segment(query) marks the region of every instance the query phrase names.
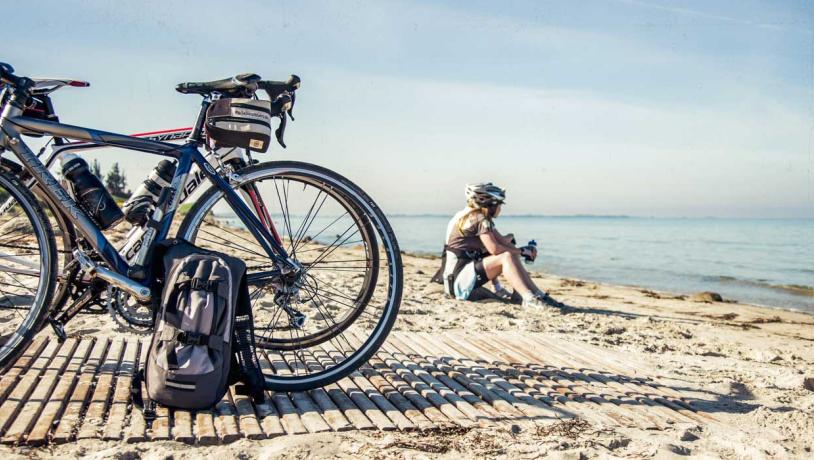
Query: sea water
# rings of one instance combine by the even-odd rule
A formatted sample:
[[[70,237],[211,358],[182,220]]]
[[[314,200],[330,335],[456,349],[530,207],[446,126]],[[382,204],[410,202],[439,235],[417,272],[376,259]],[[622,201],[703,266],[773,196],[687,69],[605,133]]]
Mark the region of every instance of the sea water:
[[[573,217],[501,216],[494,221],[500,233],[513,233],[521,245],[534,238],[538,245],[538,259],[528,268],[568,277],[688,294],[703,291],[714,291],[729,299],[767,306],[796,309],[814,313],[814,220],[724,219],[677,219],[622,217]],[[444,216],[392,216],[390,220],[403,250],[439,255],[449,217]]]
[[[538,259],[528,268],[561,276],[687,294],[703,291],[717,292],[727,299],[773,307],[799,310],[814,313],[814,220],[686,218],[680,219],[625,217],[594,217],[500,216],[494,221],[501,234],[513,233],[521,246],[533,238],[538,243]],[[449,216],[417,216],[393,215],[388,217],[402,250],[415,253],[440,255]],[[310,227],[317,229],[334,219],[322,215]],[[233,218],[221,217],[225,221],[234,222]]]

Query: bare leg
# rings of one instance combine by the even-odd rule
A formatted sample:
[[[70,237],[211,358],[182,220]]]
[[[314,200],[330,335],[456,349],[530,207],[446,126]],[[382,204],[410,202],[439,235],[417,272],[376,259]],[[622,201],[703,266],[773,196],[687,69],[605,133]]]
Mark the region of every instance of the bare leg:
[[[526,296],[539,290],[529,276],[522,264],[519,257],[508,252],[504,253],[485,257],[482,261],[484,268],[489,279],[494,279],[501,274],[505,276],[510,285],[522,296]]]

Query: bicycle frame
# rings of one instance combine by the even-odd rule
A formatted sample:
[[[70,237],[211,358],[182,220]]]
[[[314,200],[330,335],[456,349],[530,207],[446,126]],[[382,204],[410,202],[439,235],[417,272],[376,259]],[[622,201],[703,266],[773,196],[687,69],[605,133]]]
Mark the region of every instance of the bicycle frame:
[[[60,184],[38,157],[21,139],[21,135],[27,133],[83,141],[78,144],[64,144],[64,149],[74,145],[79,148],[94,146],[116,147],[170,157],[177,160],[176,171],[170,186],[169,206],[158,225],[158,231],[151,244],[167,237],[177,208],[192,165],[196,164],[208,180],[223,193],[226,200],[272,261],[281,267],[291,267],[292,263],[283,247],[243,201],[226,180],[222,178],[197,148],[209,101],[204,100],[195,126],[186,143],[179,146],[161,141],[91,129],[22,116],[22,110],[10,103],[6,104],[0,117],[0,145],[13,151],[25,169],[41,185],[43,190],[49,197],[72,222],[79,232],[99,254],[112,270],[126,278],[131,267],[92,220]],[[57,155],[53,154],[48,163]]]

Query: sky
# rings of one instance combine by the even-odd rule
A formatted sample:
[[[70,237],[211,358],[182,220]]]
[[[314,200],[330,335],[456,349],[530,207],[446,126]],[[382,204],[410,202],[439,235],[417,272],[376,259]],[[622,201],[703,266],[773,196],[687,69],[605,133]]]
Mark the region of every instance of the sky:
[[[258,159],[307,161],[336,170],[364,188],[390,214],[449,214],[463,206],[463,187],[468,182],[491,181],[508,189],[504,214],[581,214],[694,217],[814,218],[814,3],[802,2],[609,0],[576,2],[520,1],[464,1],[199,2],[44,1],[6,4],[0,36],[0,61],[11,63],[20,75],[76,78],[91,81],[91,88],[64,88],[52,97],[62,122],[122,133],[151,131],[192,125],[197,112],[199,98],[174,92],[177,82],[217,79],[248,71],[279,81],[293,72],[303,78],[285,150],[275,145]],[[87,157],[100,159],[105,170],[114,160],[122,163],[133,189],[160,158],[140,153],[110,149]]]

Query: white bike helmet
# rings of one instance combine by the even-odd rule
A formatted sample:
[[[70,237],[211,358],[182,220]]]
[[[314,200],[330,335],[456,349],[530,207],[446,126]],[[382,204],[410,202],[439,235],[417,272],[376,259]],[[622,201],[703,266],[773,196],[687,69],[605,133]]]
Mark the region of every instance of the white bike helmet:
[[[481,207],[490,208],[505,202],[505,190],[489,182],[485,183],[467,184],[465,191],[465,195],[468,200]]]

